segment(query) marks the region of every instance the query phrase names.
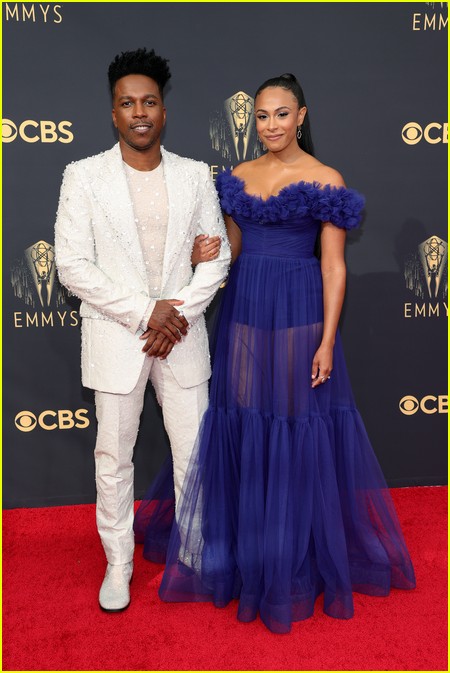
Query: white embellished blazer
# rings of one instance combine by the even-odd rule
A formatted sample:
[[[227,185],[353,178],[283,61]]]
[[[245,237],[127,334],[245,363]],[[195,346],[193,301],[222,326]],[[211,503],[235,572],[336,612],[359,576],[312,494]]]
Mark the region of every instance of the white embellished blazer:
[[[82,321],[82,383],[87,387],[106,392],[127,394],[135,387],[144,362],[142,321],[157,300],[150,298],[145,266],[119,144],[100,154],[69,164],[64,173],[55,228],[55,258],[61,283],[82,300],[80,310]],[[226,275],[230,261],[230,251],[216,191],[207,164],[178,156],[161,148],[169,208],[169,213],[162,279],[162,298],[185,300],[181,308],[190,326],[186,336],[176,344],[166,360],[180,387],[191,387],[207,380],[211,373],[207,332],[203,313]],[[222,240],[219,258],[199,265],[192,271],[191,256],[194,240],[198,234],[219,235]]]

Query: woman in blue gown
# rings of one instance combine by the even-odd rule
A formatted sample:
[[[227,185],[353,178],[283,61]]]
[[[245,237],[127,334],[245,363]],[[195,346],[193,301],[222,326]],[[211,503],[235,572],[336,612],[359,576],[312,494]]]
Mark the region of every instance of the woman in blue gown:
[[[415,586],[414,572],[390,495],[354,402],[337,327],[345,293],[344,230],[358,226],[364,201],[356,191],[346,188],[340,174],[313,157],[307,108],[301,88],[293,74],[267,80],[256,92],[255,109],[257,132],[268,153],[218,177],[217,184],[233,254],[233,262],[216,326],[209,408],[205,414],[173,526],[173,501],[161,494],[162,481],[154,485],[141,504],[135,523],[137,541],[145,541],[144,555],[152,560],[163,561],[169,528],[170,537],[160,595],[164,601],[210,601],[222,607],[239,598],[238,619],[247,623],[259,616],[270,630],[280,633],[289,632],[292,622],[312,616],[316,597],[323,592],[324,612],[339,619],[353,616],[353,591],[380,596],[388,595],[391,587],[410,589]],[[320,262],[314,251],[320,241]]]

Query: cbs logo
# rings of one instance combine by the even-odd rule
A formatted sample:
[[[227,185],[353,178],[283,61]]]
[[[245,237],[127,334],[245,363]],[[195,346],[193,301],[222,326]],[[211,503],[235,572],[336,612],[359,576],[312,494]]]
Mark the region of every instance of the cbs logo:
[[[436,144],[441,142],[447,145],[448,141],[448,123],[441,124],[433,121],[423,128],[417,122],[409,122],[402,128],[402,138],[405,143],[409,145],[414,145],[418,143],[423,139],[430,144]]]
[[[15,424],[17,429],[23,432],[30,432],[38,426],[43,429],[48,431],[57,429],[61,430],[72,429],[73,427],[80,428],[85,428],[89,426],[90,422],[87,417],[88,409],[79,409],[74,412],[70,410],[57,410],[59,411],[46,410],[42,412],[37,416],[32,412],[25,410],[18,413],[15,418]]]
[[[18,137],[28,143],[37,143],[35,142],[50,143],[59,142],[67,144],[72,142],[74,138],[73,133],[67,129],[73,125],[68,121],[62,121],[58,123],[51,121],[43,121],[25,120],[18,126],[12,121],[8,119],[2,119],[2,143],[11,143]]]
[[[402,397],[399,403],[400,411],[405,415],[410,416],[416,413],[419,409],[424,413],[429,415],[437,413],[443,414],[444,413],[448,413],[448,395],[438,395],[440,396],[427,395],[419,400],[416,397],[409,395]]]

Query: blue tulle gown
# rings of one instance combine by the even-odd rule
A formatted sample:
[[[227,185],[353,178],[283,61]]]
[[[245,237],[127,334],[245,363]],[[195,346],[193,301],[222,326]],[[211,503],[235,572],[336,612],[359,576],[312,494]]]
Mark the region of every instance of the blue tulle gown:
[[[209,406],[203,419],[175,522],[170,470],[162,473],[142,502],[135,521],[136,541],[145,543],[144,555],[151,560],[167,562],[159,594],[164,601],[210,601],[221,607],[238,598],[238,619],[247,623],[259,615],[271,632],[289,632],[292,622],[310,617],[318,594],[324,594],[324,610],[329,616],[346,619],[353,615],[352,591],[385,597],[392,587],[410,589],[415,586],[414,572],[390,495],[353,399],[340,340],[337,334],[332,379],[312,390],[311,385],[312,359],[321,341],[323,322],[323,296],[320,264],[312,252],[321,223],[329,221],[348,230],[358,225],[364,199],[353,190],[302,182],[288,186],[266,200],[247,194],[243,181],[227,172],[216,179],[222,207],[242,229],[242,252],[232,267],[223,295],[216,329]]]

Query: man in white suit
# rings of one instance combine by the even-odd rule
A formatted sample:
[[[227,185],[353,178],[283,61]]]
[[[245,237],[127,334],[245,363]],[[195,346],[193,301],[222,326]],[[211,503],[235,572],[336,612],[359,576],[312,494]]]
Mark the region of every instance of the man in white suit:
[[[112,116],[120,141],[110,150],[67,166],[63,178],[55,231],[56,259],[60,280],[71,292],[81,298],[82,336],[82,384],[95,390],[98,430],[95,451],[97,495],[97,523],[108,564],[99,596],[100,607],[109,612],[124,610],[130,603],[129,583],[133,572],[134,535],[133,526],[134,500],[132,459],[147,382],[150,378],[163,411],[164,422],[172,448],[176,503],[179,499],[189,459],[208,397],[207,382],[210,376],[208,341],[203,313],[226,275],[230,259],[229,247],[215,189],[206,164],[172,154],[161,147],[160,136],[167,117],[162,92],[170,76],[167,61],[144,48],[115,57],[108,72],[113,104]],[[193,272],[190,259],[195,237],[202,233],[214,236],[204,242],[212,260],[199,263]],[[214,242],[220,237],[220,253]]]

